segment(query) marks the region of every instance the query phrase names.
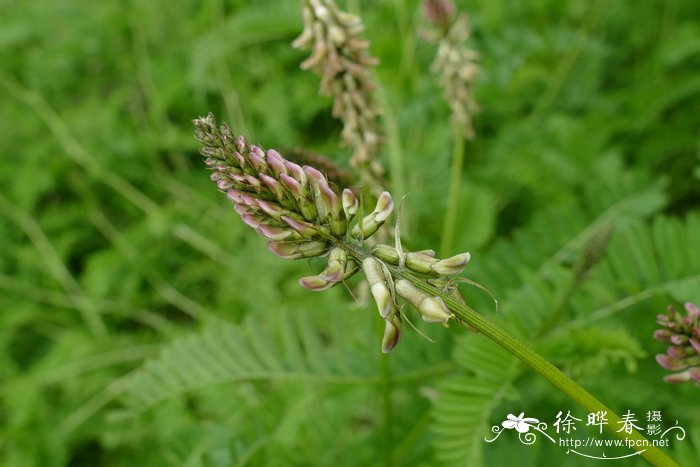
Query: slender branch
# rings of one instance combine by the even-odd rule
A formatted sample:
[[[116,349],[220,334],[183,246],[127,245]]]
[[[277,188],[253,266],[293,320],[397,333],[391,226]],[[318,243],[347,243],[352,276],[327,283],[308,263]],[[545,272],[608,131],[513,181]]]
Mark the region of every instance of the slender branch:
[[[385,447],[384,452],[384,463],[386,467],[393,467],[393,458],[391,446],[393,446],[393,410],[391,397],[392,379],[389,354],[380,354],[381,388],[383,412],[383,443]],[[380,336],[383,331],[383,324],[380,322]]]
[[[441,250],[443,253],[452,250],[452,245],[454,237],[461,190],[462,178],[462,171],[464,159],[464,140],[463,129],[457,124],[453,123],[453,136],[454,152],[452,162],[448,202],[445,216],[442,240],[441,243]]]

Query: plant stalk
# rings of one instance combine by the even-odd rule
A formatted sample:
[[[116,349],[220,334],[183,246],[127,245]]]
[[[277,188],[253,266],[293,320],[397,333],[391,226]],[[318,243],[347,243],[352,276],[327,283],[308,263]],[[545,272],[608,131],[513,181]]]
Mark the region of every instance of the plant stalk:
[[[458,210],[459,206],[461,190],[465,140],[462,128],[454,122],[452,126],[453,132],[453,138],[454,150],[450,175],[450,182],[448,199],[442,235],[441,248],[441,252],[451,251],[454,238]]]
[[[438,288],[427,283],[424,279],[396,266],[385,264],[394,277],[408,280],[421,290],[431,295],[440,297],[462,324],[474,327],[482,334],[514,355],[541,375],[575,402],[591,413],[600,411],[607,412],[609,423],[606,427],[608,431],[624,441],[630,440],[632,448],[653,465],[659,467],[679,467],[677,463],[648,441],[644,436],[635,430],[628,434],[623,430],[618,432],[613,428],[622,423],[622,419],[615,413],[542,356],[507,331],[490,321],[474,310]],[[345,249],[347,253],[359,262],[372,255],[361,247],[345,242],[332,240],[339,246]],[[636,443],[644,445],[638,447]]]
[[[391,396],[391,371],[389,355],[381,354],[380,357],[381,387],[383,414],[383,425],[384,463],[385,467],[393,467],[393,419],[393,410]],[[380,322],[380,329],[383,333],[383,322]]]

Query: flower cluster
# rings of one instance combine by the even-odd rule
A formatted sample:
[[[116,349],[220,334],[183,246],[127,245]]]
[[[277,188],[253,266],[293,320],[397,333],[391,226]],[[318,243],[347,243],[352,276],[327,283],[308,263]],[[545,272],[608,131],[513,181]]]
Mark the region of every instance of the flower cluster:
[[[380,315],[386,321],[381,350],[388,353],[400,341],[402,315],[396,299],[401,298],[414,307],[425,322],[446,323],[453,315],[441,298],[427,294],[409,280],[445,280],[446,276],[460,273],[469,261],[469,254],[465,253],[446,259],[434,258],[434,251],[404,252],[399,243],[396,247],[380,244],[366,248],[364,241],[373,235],[390,216],[395,205],[389,192],[381,193],[373,210],[366,215],[360,198],[349,187],[340,191],[322,172],[308,165],[301,166],[286,159],[274,149],[265,150],[249,143],[241,136],[235,137],[227,125],[218,126],[212,115],[194,120],[196,138],[203,144],[201,151],[207,165],[212,171],[211,178],[233,203],[235,210],[245,223],[269,240],[268,249],[285,260],[327,256],[327,265],[319,274],[300,278],[300,284],[310,290],[321,291],[343,282],[360,270],[364,273]],[[428,277],[420,279],[415,274]],[[399,274],[405,271],[413,275]]]
[[[469,139],[473,139],[475,135],[472,125],[472,117],[479,109],[474,96],[474,82],[479,70],[477,65],[478,53],[465,45],[471,33],[467,16],[462,14],[450,24],[455,13],[454,5],[448,0],[426,0],[423,6],[423,12],[427,19],[432,22],[437,29],[429,33],[428,38],[438,40],[438,50],[431,69],[439,75],[444,96],[450,106],[452,121],[463,129],[464,136]]]
[[[669,307],[667,313],[657,315],[657,323],[663,327],[653,333],[654,338],[669,345],[665,354],[658,354],[655,359],[663,368],[676,372],[664,377],[665,382],[678,383],[693,380],[700,384],[700,308],[692,303],[685,303],[686,316],[682,316],[674,307]]]
[[[304,0],[302,9],[304,28],[302,34],[293,42],[295,48],[311,49],[313,54],[301,64],[302,69],[311,69],[321,76],[321,94],[331,96],[334,100],[332,114],[343,121],[344,126],[342,134],[343,141],[354,149],[350,164],[360,172],[363,183],[368,184],[372,192],[378,196],[381,191],[381,182],[384,171],[377,154],[380,140],[380,133],[378,119],[380,112],[372,93],[375,86],[372,80],[371,69],[378,61],[367,53],[369,43],[360,36],[363,26],[359,17],[340,10],[333,0]]]

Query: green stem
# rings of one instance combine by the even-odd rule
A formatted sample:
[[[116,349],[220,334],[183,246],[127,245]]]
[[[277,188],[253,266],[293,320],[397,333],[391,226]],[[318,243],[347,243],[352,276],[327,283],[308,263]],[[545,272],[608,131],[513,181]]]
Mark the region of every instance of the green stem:
[[[380,357],[381,390],[383,411],[383,428],[384,462],[386,467],[393,467],[393,462],[392,448],[393,444],[393,424],[391,393],[391,372],[389,355],[383,354]],[[380,322],[381,335],[384,330],[383,323]]]
[[[448,203],[445,216],[441,246],[441,251],[444,252],[452,251],[452,247],[460,198],[462,177],[462,172],[464,160],[464,136],[461,128],[456,124],[452,124],[454,151],[450,176],[450,181]]]
[[[678,467],[678,464],[656,447],[637,431],[628,434],[623,431],[616,431],[614,427],[622,423],[622,419],[605,405],[543,357],[510,333],[493,323],[471,308],[440,289],[427,283],[424,279],[396,266],[385,264],[392,276],[408,280],[421,290],[431,295],[440,297],[455,315],[458,321],[463,324],[472,326],[536,371],[575,402],[591,413],[600,411],[607,412],[609,423],[606,427],[613,434],[624,441],[629,440],[632,448],[639,452],[651,464],[658,467]],[[360,262],[371,255],[361,247],[336,240],[335,243],[346,250],[350,256]]]

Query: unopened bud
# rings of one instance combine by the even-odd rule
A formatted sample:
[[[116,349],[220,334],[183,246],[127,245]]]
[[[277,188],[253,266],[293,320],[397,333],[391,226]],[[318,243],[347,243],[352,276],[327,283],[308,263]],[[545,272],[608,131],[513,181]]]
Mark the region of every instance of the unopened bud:
[[[318,236],[318,230],[314,225],[304,221],[298,220],[288,216],[281,216],[281,220],[304,237],[308,238],[312,238]]]
[[[295,163],[287,160],[286,159],[284,163],[289,175],[297,181],[302,187],[306,187],[308,184],[308,180],[306,175],[302,167]]]
[[[280,227],[263,224],[260,224],[256,229],[260,234],[269,239],[278,241],[282,240],[297,239],[301,237],[299,234],[292,230],[287,228]]]
[[[458,274],[462,272],[464,268],[470,259],[470,253],[462,253],[446,259],[441,260],[432,265],[432,270],[441,276]]]
[[[663,354],[656,354],[656,362],[664,368],[672,371],[681,370],[686,367],[679,361],[670,357],[669,355]]]
[[[274,174],[278,177],[282,174],[287,174],[287,169],[284,163],[283,157],[274,149],[267,150],[266,156],[267,164]]]
[[[379,228],[388,218],[393,210],[393,201],[390,194],[387,192],[383,192],[380,196],[374,211],[362,219],[352,230],[352,235],[356,238],[368,238],[376,232]]]
[[[359,206],[359,202],[356,196],[351,189],[345,188],[342,193],[342,201],[343,209],[345,213],[348,220],[352,219],[356,213]]]
[[[251,149],[248,155],[248,159],[251,164],[256,172],[263,173],[267,172],[268,168],[264,158],[264,152],[259,147],[255,146],[251,146]]]
[[[274,254],[284,259],[294,259],[315,257],[320,256],[327,251],[328,245],[326,242],[312,241],[270,241],[267,245],[269,250]]]

